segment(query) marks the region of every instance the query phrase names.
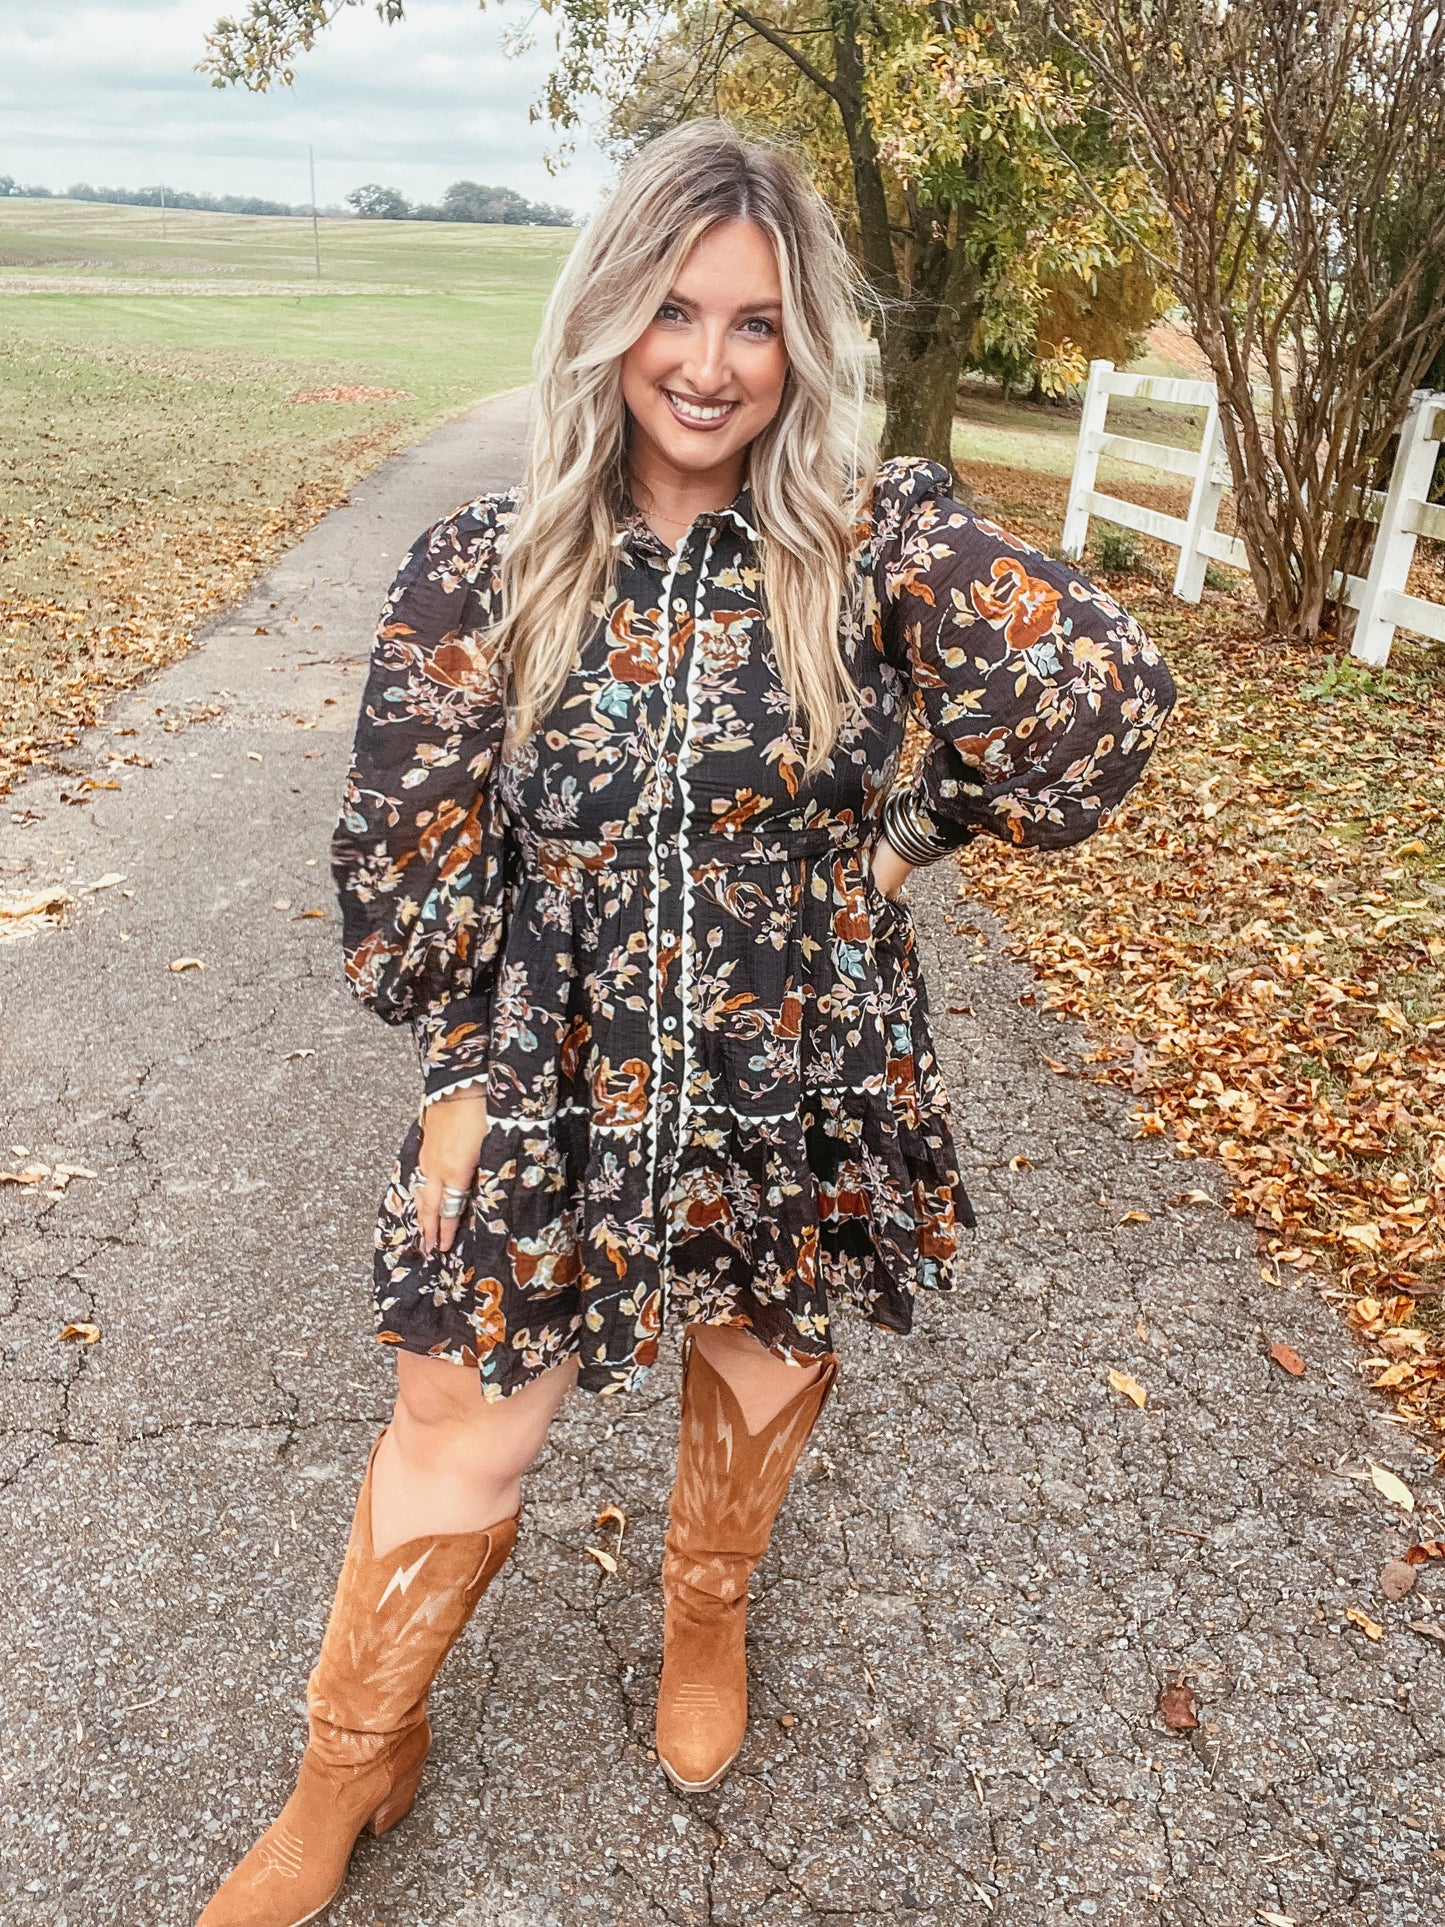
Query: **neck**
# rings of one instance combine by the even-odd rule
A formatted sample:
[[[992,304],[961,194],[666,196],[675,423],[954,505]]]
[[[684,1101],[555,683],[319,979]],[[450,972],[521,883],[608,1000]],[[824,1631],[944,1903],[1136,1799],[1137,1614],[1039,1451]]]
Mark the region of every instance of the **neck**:
[[[648,446],[635,446],[629,453],[629,490],[648,523],[668,542],[674,545],[699,514],[728,507],[738,494],[744,480],[745,450],[714,468],[698,471],[679,469]]]

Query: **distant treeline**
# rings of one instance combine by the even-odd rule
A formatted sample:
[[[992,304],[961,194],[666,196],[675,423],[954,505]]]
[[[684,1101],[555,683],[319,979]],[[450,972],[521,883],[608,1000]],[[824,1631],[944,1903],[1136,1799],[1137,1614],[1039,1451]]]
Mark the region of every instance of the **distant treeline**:
[[[349,193],[346,200],[362,218],[370,219],[559,226],[575,225],[575,217],[569,209],[529,201],[510,188],[485,185],[469,181],[457,181],[447,189],[440,204],[410,204],[398,190],[369,183]]]
[[[494,224],[572,226],[576,217],[567,209],[529,201],[511,189],[460,180],[447,189],[440,205],[408,203],[399,191],[370,183],[346,196],[348,207],[323,208],[319,212],[347,218],[351,210],[363,218]],[[45,186],[20,184],[10,175],[0,174],[0,198],[66,199],[108,204],[278,217],[310,216],[310,204],[294,205],[253,196],[195,194],[160,185],[135,189],[96,187],[82,181],[56,193]]]
[[[310,206],[295,206],[255,196],[214,196],[191,193],[160,185],[135,189],[96,187],[84,182],[76,183],[58,192],[39,185],[22,185],[7,175],[0,175],[0,197],[53,198],[119,205],[174,208],[187,210],[241,214],[291,217],[311,214]]]

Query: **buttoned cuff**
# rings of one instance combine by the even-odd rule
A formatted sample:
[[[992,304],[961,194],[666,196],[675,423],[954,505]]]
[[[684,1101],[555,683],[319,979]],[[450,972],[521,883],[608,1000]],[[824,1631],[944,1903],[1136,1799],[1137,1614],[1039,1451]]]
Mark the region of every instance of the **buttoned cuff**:
[[[916,790],[909,789],[893,792],[885,805],[882,818],[883,829],[889,843],[904,861],[915,867],[922,867],[936,862],[972,840],[978,832],[971,828],[953,827],[942,829],[923,804]]]

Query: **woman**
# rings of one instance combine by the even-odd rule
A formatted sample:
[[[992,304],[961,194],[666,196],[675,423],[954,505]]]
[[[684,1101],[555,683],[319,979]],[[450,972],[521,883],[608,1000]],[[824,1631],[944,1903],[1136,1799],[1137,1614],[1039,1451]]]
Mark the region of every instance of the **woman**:
[[[895,460],[874,475],[860,444],[863,367],[849,263],[821,202],[784,158],[698,122],[647,146],[579,240],[552,298],[538,350],[536,432],[524,489],[476,501],[431,529],[404,562],[380,625],[334,852],[350,981],[371,1009],[416,1027],[426,1090],[380,1213],[376,1263],[378,1335],[398,1357],[396,1412],[372,1452],[309,1701],[310,1734],[295,1794],[202,1916],[206,1927],[294,1927],[334,1897],[362,1826],[384,1831],[410,1809],[428,1745],[426,1696],[441,1662],[515,1541],[523,1476],[567,1391],[623,1392],[653,1363],[664,1323],[683,1328],[685,1369],[678,1465],[663,1566],[664,1657],[655,1725],[659,1763],[683,1792],[716,1786],[746,1735],[746,1586],[836,1373],[831,1305],[848,1299],[884,1329],[907,1332],[918,1288],[948,1288],[969,1206],[958,1178],[910,922],[896,895],[906,874],[984,831],[1036,849],[1080,840],[1137,780],[1173,698],[1167,669],[1136,623],[1079,576],[960,506],[937,465]],[[894,787],[910,705],[933,738],[914,782]]]

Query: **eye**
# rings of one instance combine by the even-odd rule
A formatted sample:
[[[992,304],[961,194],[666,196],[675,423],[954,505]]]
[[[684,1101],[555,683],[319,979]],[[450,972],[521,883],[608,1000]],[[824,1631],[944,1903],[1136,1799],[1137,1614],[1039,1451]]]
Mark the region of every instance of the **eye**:
[[[657,309],[654,316],[654,322],[685,322],[687,318],[684,312],[676,303],[664,302]]]
[[[764,316],[755,316],[750,318],[743,324],[743,332],[750,335],[755,339],[770,339],[778,333],[775,325]]]

